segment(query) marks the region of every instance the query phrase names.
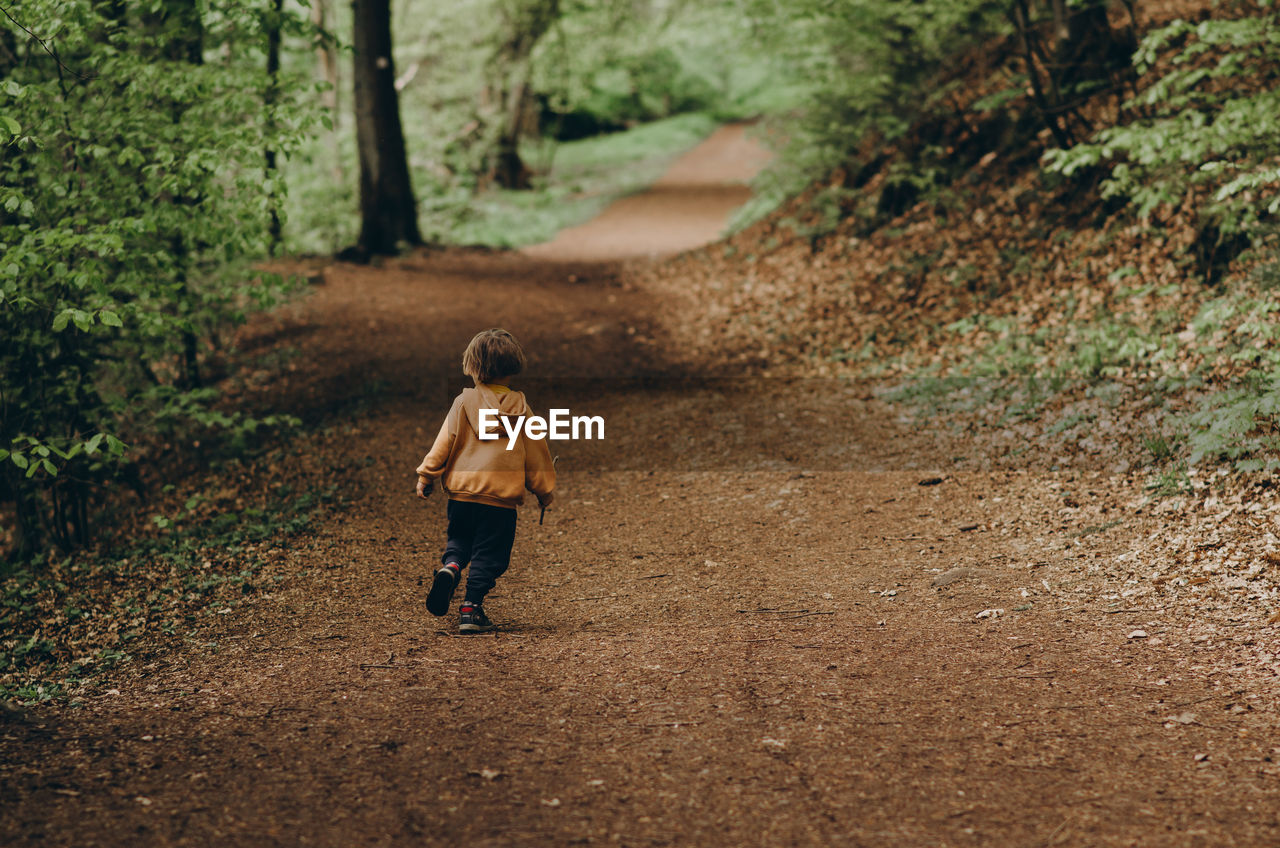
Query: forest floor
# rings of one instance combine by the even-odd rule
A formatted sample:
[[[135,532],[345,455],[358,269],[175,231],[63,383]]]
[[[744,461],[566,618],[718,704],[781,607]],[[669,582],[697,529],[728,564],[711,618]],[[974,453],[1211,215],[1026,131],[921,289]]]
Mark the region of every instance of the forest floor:
[[[1115,567],[1158,568],[1134,552],[1178,521],[1147,502],[1139,480],[1094,469],[971,471],[953,461],[967,449],[900,417],[857,382],[720,377],[690,365],[670,329],[672,303],[613,258],[689,248],[715,234],[760,157],[743,155],[742,128],[727,128],[677,163],[672,175],[717,172],[716,182],[672,179],[553,244],[521,253],[427,252],[372,268],[332,265],[308,299],[256,322],[246,341],[298,347],[288,379],[263,385],[260,401],[333,426],[306,442],[350,504],[292,551],[288,580],[215,618],[198,639],[117,667],[105,692],[6,714],[0,727],[0,838],[6,846],[225,845],[1272,845],[1280,843],[1280,759],[1274,631],[1215,607],[1130,602]],[[535,405],[606,417],[606,440],[559,443],[560,496],[542,525],[524,508],[512,567],[486,604],[500,630],[461,638],[455,616],[434,620],[422,604],[443,541],[444,501],[413,498],[413,471],[457,387],[459,352],[475,330],[490,325],[511,329],[531,355],[525,387]]]

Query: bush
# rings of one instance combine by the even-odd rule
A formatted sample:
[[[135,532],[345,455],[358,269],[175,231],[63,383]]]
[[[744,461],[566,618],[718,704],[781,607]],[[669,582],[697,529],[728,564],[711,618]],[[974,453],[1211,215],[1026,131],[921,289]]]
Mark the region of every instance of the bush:
[[[89,490],[121,473],[126,461],[125,438],[144,438],[178,422],[223,430],[245,424],[242,416],[210,411],[217,394],[203,386],[207,343],[252,306],[270,303],[280,294],[280,281],[261,277],[247,287],[242,259],[266,253],[271,216],[284,187],[263,168],[266,147],[286,154],[314,115],[298,98],[303,86],[286,78],[268,79],[263,55],[270,16],[237,3],[165,7],[139,2],[101,4],[80,0],[30,0],[20,7],[28,27],[46,27],[51,35],[39,40],[12,20],[0,32],[10,51],[0,62],[7,102],[0,110],[9,136],[0,169],[0,315],[5,328],[0,337],[0,503],[13,503],[17,518],[16,548],[28,554],[50,541],[67,548],[89,539]],[[202,62],[203,50],[235,43],[234,61]],[[299,30],[301,22],[287,17],[282,24]]]
[[[1234,5],[1244,15],[1235,19],[1210,19],[1196,24],[1181,19],[1150,33],[1142,41],[1134,58],[1139,73],[1155,76],[1127,105],[1139,116],[1133,122],[1101,130],[1090,143],[1048,152],[1047,169],[1067,176],[1101,165],[1111,169],[1103,186],[1104,197],[1127,198],[1144,218],[1161,208],[1180,205],[1191,191],[1199,191],[1210,199],[1201,211],[1214,248],[1231,234],[1257,235],[1271,227],[1267,219],[1280,211],[1280,89],[1274,69],[1280,62],[1280,14],[1270,9],[1271,2],[1242,2]]]

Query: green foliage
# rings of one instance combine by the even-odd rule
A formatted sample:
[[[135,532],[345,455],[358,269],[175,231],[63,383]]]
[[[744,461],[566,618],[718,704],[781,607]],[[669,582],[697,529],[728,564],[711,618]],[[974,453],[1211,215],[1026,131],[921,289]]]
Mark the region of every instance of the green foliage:
[[[901,137],[917,120],[939,106],[941,91],[929,91],[927,85],[946,62],[972,46],[1007,29],[1006,4],[995,0],[959,0],[955,2],[920,2],[869,0],[742,0],[743,10],[766,50],[786,63],[795,93],[792,106],[779,117],[790,143],[777,165],[761,177],[755,202],[736,219],[737,227],[760,216],[813,181],[850,162],[870,138],[890,142]]]
[[[1150,455],[1153,462],[1160,463],[1168,461],[1175,455],[1176,447],[1174,441],[1161,434],[1141,436],[1143,445]]]
[[[1275,426],[1280,419],[1280,375],[1275,375],[1258,391],[1234,389],[1213,395],[1201,404],[1201,408],[1188,419],[1193,428],[1189,441],[1191,451],[1189,462],[1194,466],[1207,459],[1213,462],[1229,460],[1241,471],[1253,471],[1280,466],[1275,459],[1267,460],[1257,455],[1267,452],[1275,452],[1280,445]]]
[[[1140,116],[1133,122],[1100,130],[1091,143],[1049,152],[1045,160],[1048,170],[1069,176],[1102,164],[1111,169],[1103,188],[1104,196],[1128,198],[1145,218],[1161,206],[1180,203],[1188,191],[1199,186],[1209,190],[1211,200],[1202,213],[1224,233],[1256,230],[1262,216],[1280,213],[1280,89],[1272,69],[1280,62],[1280,17],[1269,0],[1233,4],[1244,16],[1233,19],[1214,18],[1195,24],[1180,19],[1145,36],[1133,60],[1141,74],[1159,73],[1128,105]]]
[[[719,0],[674,3],[669,0],[636,4],[599,0],[574,4],[557,23],[534,56],[532,84],[555,114],[592,117],[601,126],[641,123],[693,111],[714,111],[722,118],[752,116],[767,108],[766,98],[776,98],[791,76],[780,58],[761,47],[751,21],[742,14],[738,3]]]
[[[277,81],[270,102],[264,55],[270,3],[94,3],[87,0],[29,0],[18,9],[27,26],[45,31],[40,42],[6,19],[4,35],[20,54],[3,83],[5,126],[16,133],[0,163],[0,315],[5,330],[0,337],[0,451],[0,500],[17,504],[19,547],[30,552],[50,540],[65,547],[84,542],[88,535],[87,490],[119,473],[126,456],[124,440],[144,440],[181,420],[199,427],[226,427],[237,419],[204,414],[217,394],[200,387],[206,344],[251,308],[274,302],[282,292],[281,279],[248,274],[239,260],[267,253],[267,220],[284,188],[275,175],[263,173],[265,148],[288,154],[316,114],[304,96],[309,86],[289,77]],[[233,45],[230,59],[197,63],[200,54]],[[303,21],[286,15],[285,32],[302,33]]]

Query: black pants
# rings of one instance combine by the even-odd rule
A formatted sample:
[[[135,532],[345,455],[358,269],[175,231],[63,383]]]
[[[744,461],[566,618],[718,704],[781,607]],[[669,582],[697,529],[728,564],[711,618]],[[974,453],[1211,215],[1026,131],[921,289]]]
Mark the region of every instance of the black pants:
[[[494,586],[496,581],[508,568],[515,535],[517,513],[515,509],[450,499],[447,504],[448,527],[446,548],[441,558],[442,564],[455,563],[464,569],[470,563],[465,592],[465,602],[480,603]]]

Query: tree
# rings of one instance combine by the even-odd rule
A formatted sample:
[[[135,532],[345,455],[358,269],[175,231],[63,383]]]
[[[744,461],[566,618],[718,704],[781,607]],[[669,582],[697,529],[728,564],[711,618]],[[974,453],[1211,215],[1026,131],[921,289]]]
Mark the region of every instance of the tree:
[[[1104,91],[1120,93],[1125,82],[1132,79],[1130,58],[1136,46],[1135,28],[1117,32],[1110,26],[1107,0],[1088,0],[1070,4],[1063,0],[1052,0],[1050,17],[1042,22],[1035,17],[1033,4],[1026,0],[1012,0],[1010,15],[1020,39],[1037,109],[1059,147],[1069,147],[1092,133],[1093,129],[1080,110],[1090,98]],[[1130,5],[1130,22],[1134,17]]]
[[[264,96],[264,104],[269,137],[275,134],[274,110],[279,97],[280,60],[283,17],[283,0],[271,0],[271,8],[267,13],[264,27],[267,44],[266,69],[268,81]],[[282,241],[282,223],[279,205],[279,199],[273,191],[267,190],[270,199],[269,248],[273,256],[278,250]],[[265,177],[269,184],[278,177],[278,155],[274,147],[268,146],[264,152],[265,166]]]
[[[1092,138],[1067,150],[1049,151],[1048,169],[1069,177],[1103,167],[1110,173],[1102,185],[1103,198],[1129,200],[1143,220],[1159,216],[1160,209],[1174,209],[1192,197],[1202,223],[1194,251],[1197,265],[1207,282],[1217,282],[1227,264],[1251,243],[1275,242],[1275,218],[1280,212],[1280,88],[1274,70],[1280,62],[1280,14],[1262,0],[1238,7],[1243,13],[1237,19],[1175,20],[1145,35],[1135,55],[1136,69],[1146,84],[1126,105],[1137,119],[1102,129]]]
[[[496,79],[490,90],[499,110],[497,136],[488,175],[496,185],[510,189],[526,189],[530,187],[530,172],[519,154],[519,142],[530,119],[529,61],[534,49],[560,15],[560,0],[504,0],[500,6],[504,26],[491,66],[495,69]]]
[[[340,86],[337,39],[328,26],[328,0],[313,0],[311,10],[311,21],[314,32],[314,46],[320,78],[324,81],[322,104],[330,115],[329,138],[334,160],[332,179],[339,184],[345,183],[346,177],[337,130],[342,124],[339,97]]]
[[[0,14],[0,63],[6,63],[0,158],[0,335],[0,506],[15,519],[14,553],[23,557],[54,545],[67,550],[89,540],[93,508],[119,493],[121,482],[139,482],[139,458],[198,440],[208,449],[222,436],[233,440],[265,422],[233,410],[217,409],[217,389],[200,385],[200,368],[227,328],[242,320],[251,304],[270,304],[280,288],[265,279],[247,280],[243,262],[267,253],[270,209],[263,201],[263,150],[290,153],[318,116],[295,94],[303,88],[284,63],[272,85],[261,64],[267,36],[258,4],[230,3],[212,8],[202,0],[24,0],[20,14]],[[271,121],[261,107],[269,86],[277,97]],[[216,50],[223,55],[218,62],[202,61]]]
[[[360,257],[396,254],[402,244],[417,245],[422,243],[418,226],[416,203],[412,189],[395,85],[389,0],[353,0],[354,28],[354,96],[360,180],[361,231],[355,252]]]

